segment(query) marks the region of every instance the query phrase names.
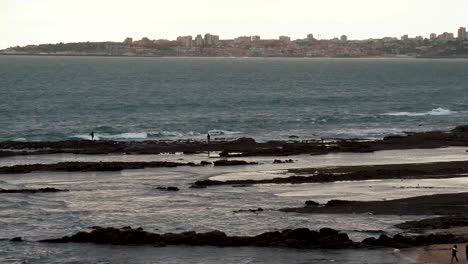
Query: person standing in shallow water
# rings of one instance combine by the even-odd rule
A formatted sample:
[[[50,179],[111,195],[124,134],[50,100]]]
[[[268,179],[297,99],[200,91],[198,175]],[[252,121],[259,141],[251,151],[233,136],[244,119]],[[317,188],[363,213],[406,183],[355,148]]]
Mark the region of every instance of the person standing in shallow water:
[[[211,137],[209,133],[207,135],[207,143],[210,143],[210,139]]]
[[[94,132],[93,130],[90,134],[92,142],[93,140],[94,142]]]
[[[457,251],[458,253],[457,245],[454,245],[452,248],[451,253],[452,251],[451,263],[453,263],[454,258],[456,261],[457,262],[458,262]]]

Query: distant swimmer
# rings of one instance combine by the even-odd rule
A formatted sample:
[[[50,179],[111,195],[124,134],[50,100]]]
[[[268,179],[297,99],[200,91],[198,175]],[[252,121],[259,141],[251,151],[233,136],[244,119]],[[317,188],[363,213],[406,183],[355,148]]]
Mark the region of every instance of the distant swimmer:
[[[95,135],[93,130],[90,134],[91,138],[91,140],[95,141],[94,140],[94,137]]]
[[[207,135],[207,142],[210,143],[210,139],[211,137],[209,133]]]

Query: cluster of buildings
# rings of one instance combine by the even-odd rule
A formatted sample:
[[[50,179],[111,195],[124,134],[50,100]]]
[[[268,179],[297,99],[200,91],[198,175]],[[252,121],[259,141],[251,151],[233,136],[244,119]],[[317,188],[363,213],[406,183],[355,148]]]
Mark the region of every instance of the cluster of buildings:
[[[288,36],[280,36],[276,39],[262,39],[259,35],[247,36],[242,36],[232,39],[221,39],[218,35],[208,34],[193,36],[180,36],[175,40],[160,39],[152,40],[146,37],[139,40],[127,38],[122,42],[66,43],[38,45],[30,45],[23,47],[14,47],[0,52],[0,54],[25,54],[82,55],[123,56],[182,56],[205,57],[364,57],[387,56],[442,57],[468,57],[468,41],[466,27],[460,27],[456,35],[452,33],[446,32],[439,34],[432,33],[426,38],[421,36],[411,37],[404,35],[400,38],[388,37],[378,39],[356,40],[349,40],[346,35],[331,39],[316,39],[313,34],[309,34],[302,39],[293,40]]]

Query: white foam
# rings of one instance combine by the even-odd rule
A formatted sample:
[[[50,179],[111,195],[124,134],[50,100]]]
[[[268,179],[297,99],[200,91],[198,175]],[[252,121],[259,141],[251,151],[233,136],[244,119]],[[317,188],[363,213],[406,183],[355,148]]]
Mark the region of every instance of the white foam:
[[[357,128],[349,128],[345,129],[341,129],[329,131],[327,134],[333,137],[356,137],[361,138],[359,137],[372,138],[383,138],[384,136],[391,135],[400,135],[404,134],[403,130],[402,130],[398,128],[361,128],[363,129]]]
[[[439,108],[435,108],[437,109],[433,109],[427,112],[393,112],[381,114],[381,115],[392,116],[429,116],[427,115],[433,116],[437,116],[450,115],[456,113],[456,112],[449,110],[451,109]]]
[[[220,130],[212,130],[208,131],[209,134],[214,136],[225,135],[231,135],[240,134],[243,132],[237,131]]]
[[[146,139],[147,137],[147,133],[145,132],[140,132],[138,133],[124,133],[112,135],[110,134],[103,134],[95,133],[94,136],[94,140],[107,139]],[[70,137],[74,138],[78,138],[88,140],[92,140],[92,138],[90,134],[77,134]]]

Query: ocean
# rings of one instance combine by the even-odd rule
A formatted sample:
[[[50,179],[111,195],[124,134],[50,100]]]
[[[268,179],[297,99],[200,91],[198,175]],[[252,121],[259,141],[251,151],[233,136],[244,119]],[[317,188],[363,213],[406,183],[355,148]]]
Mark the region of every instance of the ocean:
[[[0,140],[31,141],[89,139],[89,133],[93,130],[99,139],[119,140],[180,139],[202,140],[210,132],[212,139],[252,137],[259,141],[294,138],[305,139],[332,138],[379,138],[408,131],[443,130],[468,123],[468,60],[384,59],[236,58],[145,58],[97,57],[0,56]],[[157,233],[193,231],[200,232],[220,230],[230,235],[255,235],[269,231],[306,227],[315,230],[328,227],[345,232],[355,241],[382,234],[394,235],[403,231],[394,224],[421,218],[417,216],[360,214],[318,215],[283,213],[278,208],[302,206],[307,199],[323,203],[335,199],[364,201],[402,198],[433,194],[464,192],[468,187],[468,178],[409,180],[348,181],[319,184],[268,184],[237,188],[222,186],[199,189],[189,188],[194,181],[210,179],[257,179],[288,176],[284,172],[290,168],[390,164],[466,160],[466,148],[452,148],[378,151],[373,153],[338,153],[323,155],[300,155],[287,157],[294,160],[294,164],[273,164],[275,157],[243,157],[248,161],[259,162],[257,166],[149,168],[136,170],[83,172],[35,172],[24,174],[3,174],[0,180],[0,189],[32,189],[50,187],[70,190],[69,192],[26,194],[21,193],[0,195],[0,263],[136,263],[141,264],[164,263],[298,263],[380,263],[418,263],[416,252],[392,249],[310,250],[241,247],[233,248],[169,246],[165,247],[80,244],[50,244],[36,242],[42,239],[63,237],[95,226],[138,227]],[[217,159],[216,153],[141,155],[90,155],[57,153],[53,154],[0,157],[0,167],[40,163],[116,161],[150,161],[195,162]],[[178,186],[179,192],[158,191],[159,186]],[[265,209],[262,213],[237,212],[260,207]],[[23,243],[9,242],[10,238],[21,236]]]
[[[375,58],[371,59],[253,58],[148,58],[92,57],[6,56],[0,56],[0,140],[34,141],[80,139],[87,139],[93,130],[99,139],[128,140],[169,139],[203,139],[208,132],[215,138],[252,137],[259,141],[288,138],[293,135],[303,139],[328,138],[380,138],[386,135],[414,131],[448,129],[468,122],[468,60]]]

